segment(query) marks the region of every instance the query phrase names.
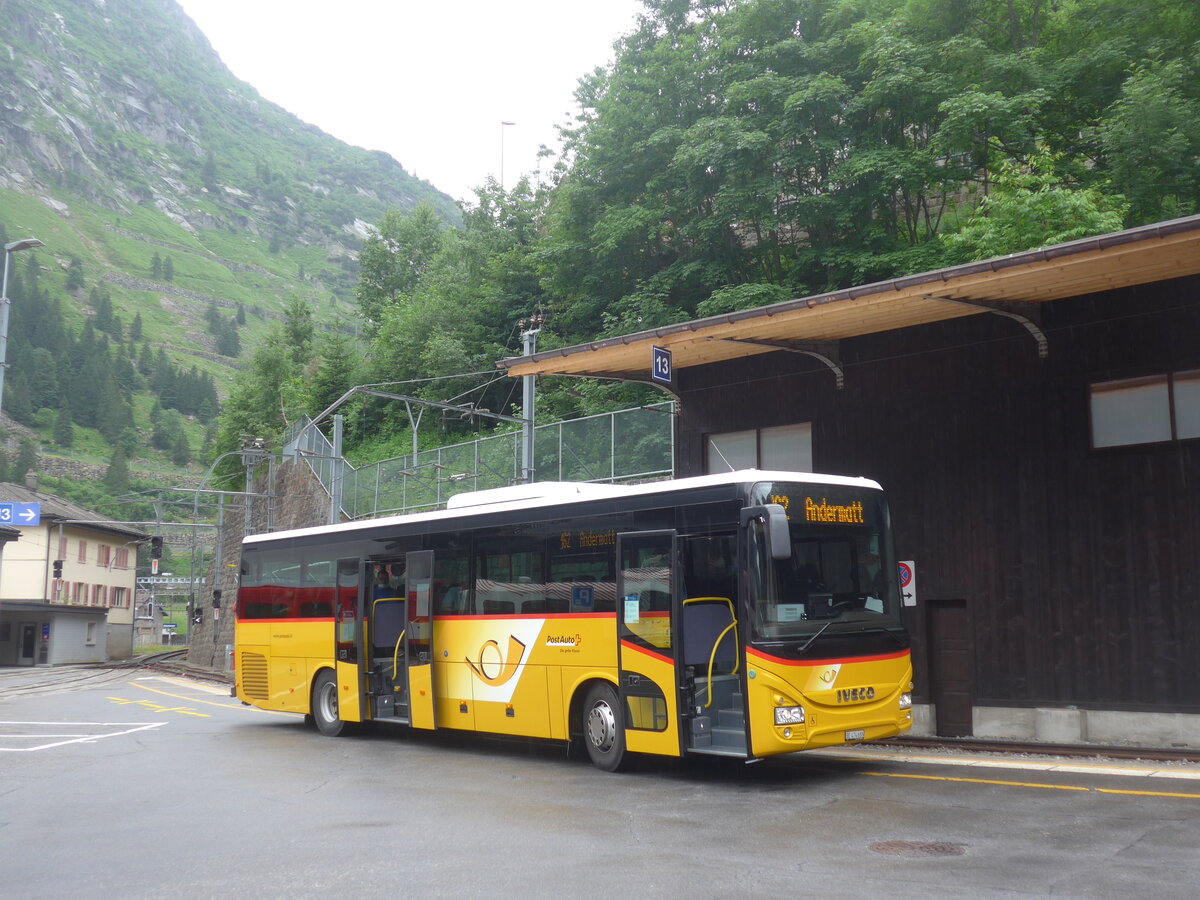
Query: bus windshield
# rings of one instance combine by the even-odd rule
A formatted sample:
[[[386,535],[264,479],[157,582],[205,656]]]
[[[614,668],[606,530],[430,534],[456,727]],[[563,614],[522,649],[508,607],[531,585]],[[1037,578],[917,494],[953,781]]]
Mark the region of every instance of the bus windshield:
[[[750,574],[754,637],[767,641],[803,640],[818,633],[900,628],[900,598],[896,564],[887,536],[887,511],[881,492],[838,486],[772,484],[756,486],[756,500],[784,505],[789,517],[790,555],[785,559],[772,559],[761,524],[753,526],[750,533]]]

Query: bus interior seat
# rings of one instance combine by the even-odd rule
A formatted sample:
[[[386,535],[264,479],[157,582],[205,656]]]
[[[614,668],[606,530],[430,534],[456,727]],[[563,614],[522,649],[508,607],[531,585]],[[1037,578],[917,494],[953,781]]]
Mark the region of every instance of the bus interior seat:
[[[683,628],[684,664],[696,667],[697,674],[707,674],[709,661],[713,657],[713,674],[727,674],[735,669],[737,650],[733,630],[721,638],[722,633],[734,620],[731,607],[723,598],[689,600],[683,607]],[[720,643],[714,658],[712,653],[714,644],[720,637]]]
[[[385,659],[389,661],[395,656],[396,646],[406,626],[406,601],[402,598],[382,598],[374,601],[372,612],[372,622],[371,641],[373,658]]]

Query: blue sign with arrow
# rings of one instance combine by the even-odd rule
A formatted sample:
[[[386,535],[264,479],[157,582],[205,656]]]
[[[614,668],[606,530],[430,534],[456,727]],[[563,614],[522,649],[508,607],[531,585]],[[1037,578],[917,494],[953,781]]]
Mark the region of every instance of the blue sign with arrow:
[[[40,525],[40,503],[12,502],[0,502],[0,525],[7,526],[32,527]]]

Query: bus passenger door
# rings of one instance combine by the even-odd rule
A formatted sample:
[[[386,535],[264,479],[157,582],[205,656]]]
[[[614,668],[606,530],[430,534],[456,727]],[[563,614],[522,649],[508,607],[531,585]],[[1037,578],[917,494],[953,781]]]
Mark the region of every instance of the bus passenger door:
[[[413,728],[431,729],[435,727],[433,678],[432,635],[433,551],[414,551],[406,555],[406,592],[408,611],[408,626],[405,638],[411,724]]]
[[[618,655],[618,696],[624,715],[626,749],[630,751],[675,756],[680,755],[678,691],[675,661],[675,624],[678,593],[675,589],[675,533],[671,531],[620,534],[617,538],[619,566],[617,591]]]
[[[370,698],[371,718],[378,721],[391,720],[401,725],[409,722],[408,677],[405,655],[405,639],[408,628],[403,559],[363,561],[361,575],[356,571],[358,583],[362,585],[360,618],[363,622],[362,682]]]

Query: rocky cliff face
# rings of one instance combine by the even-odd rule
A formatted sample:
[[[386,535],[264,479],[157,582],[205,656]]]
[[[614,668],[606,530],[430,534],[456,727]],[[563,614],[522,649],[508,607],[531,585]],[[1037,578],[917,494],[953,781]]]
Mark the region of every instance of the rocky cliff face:
[[[407,208],[426,198],[453,217],[453,204],[425,183],[413,178],[391,157],[346,146],[260,97],[251,87],[232,77],[203,35],[174,0],[59,0],[5,0],[0,52],[0,187],[39,197],[65,215],[72,196],[121,214],[137,206],[153,206],[189,232],[217,228],[263,235],[285,232],[292,243],[357,245],[363,222],[376,222],[388,206]]]

